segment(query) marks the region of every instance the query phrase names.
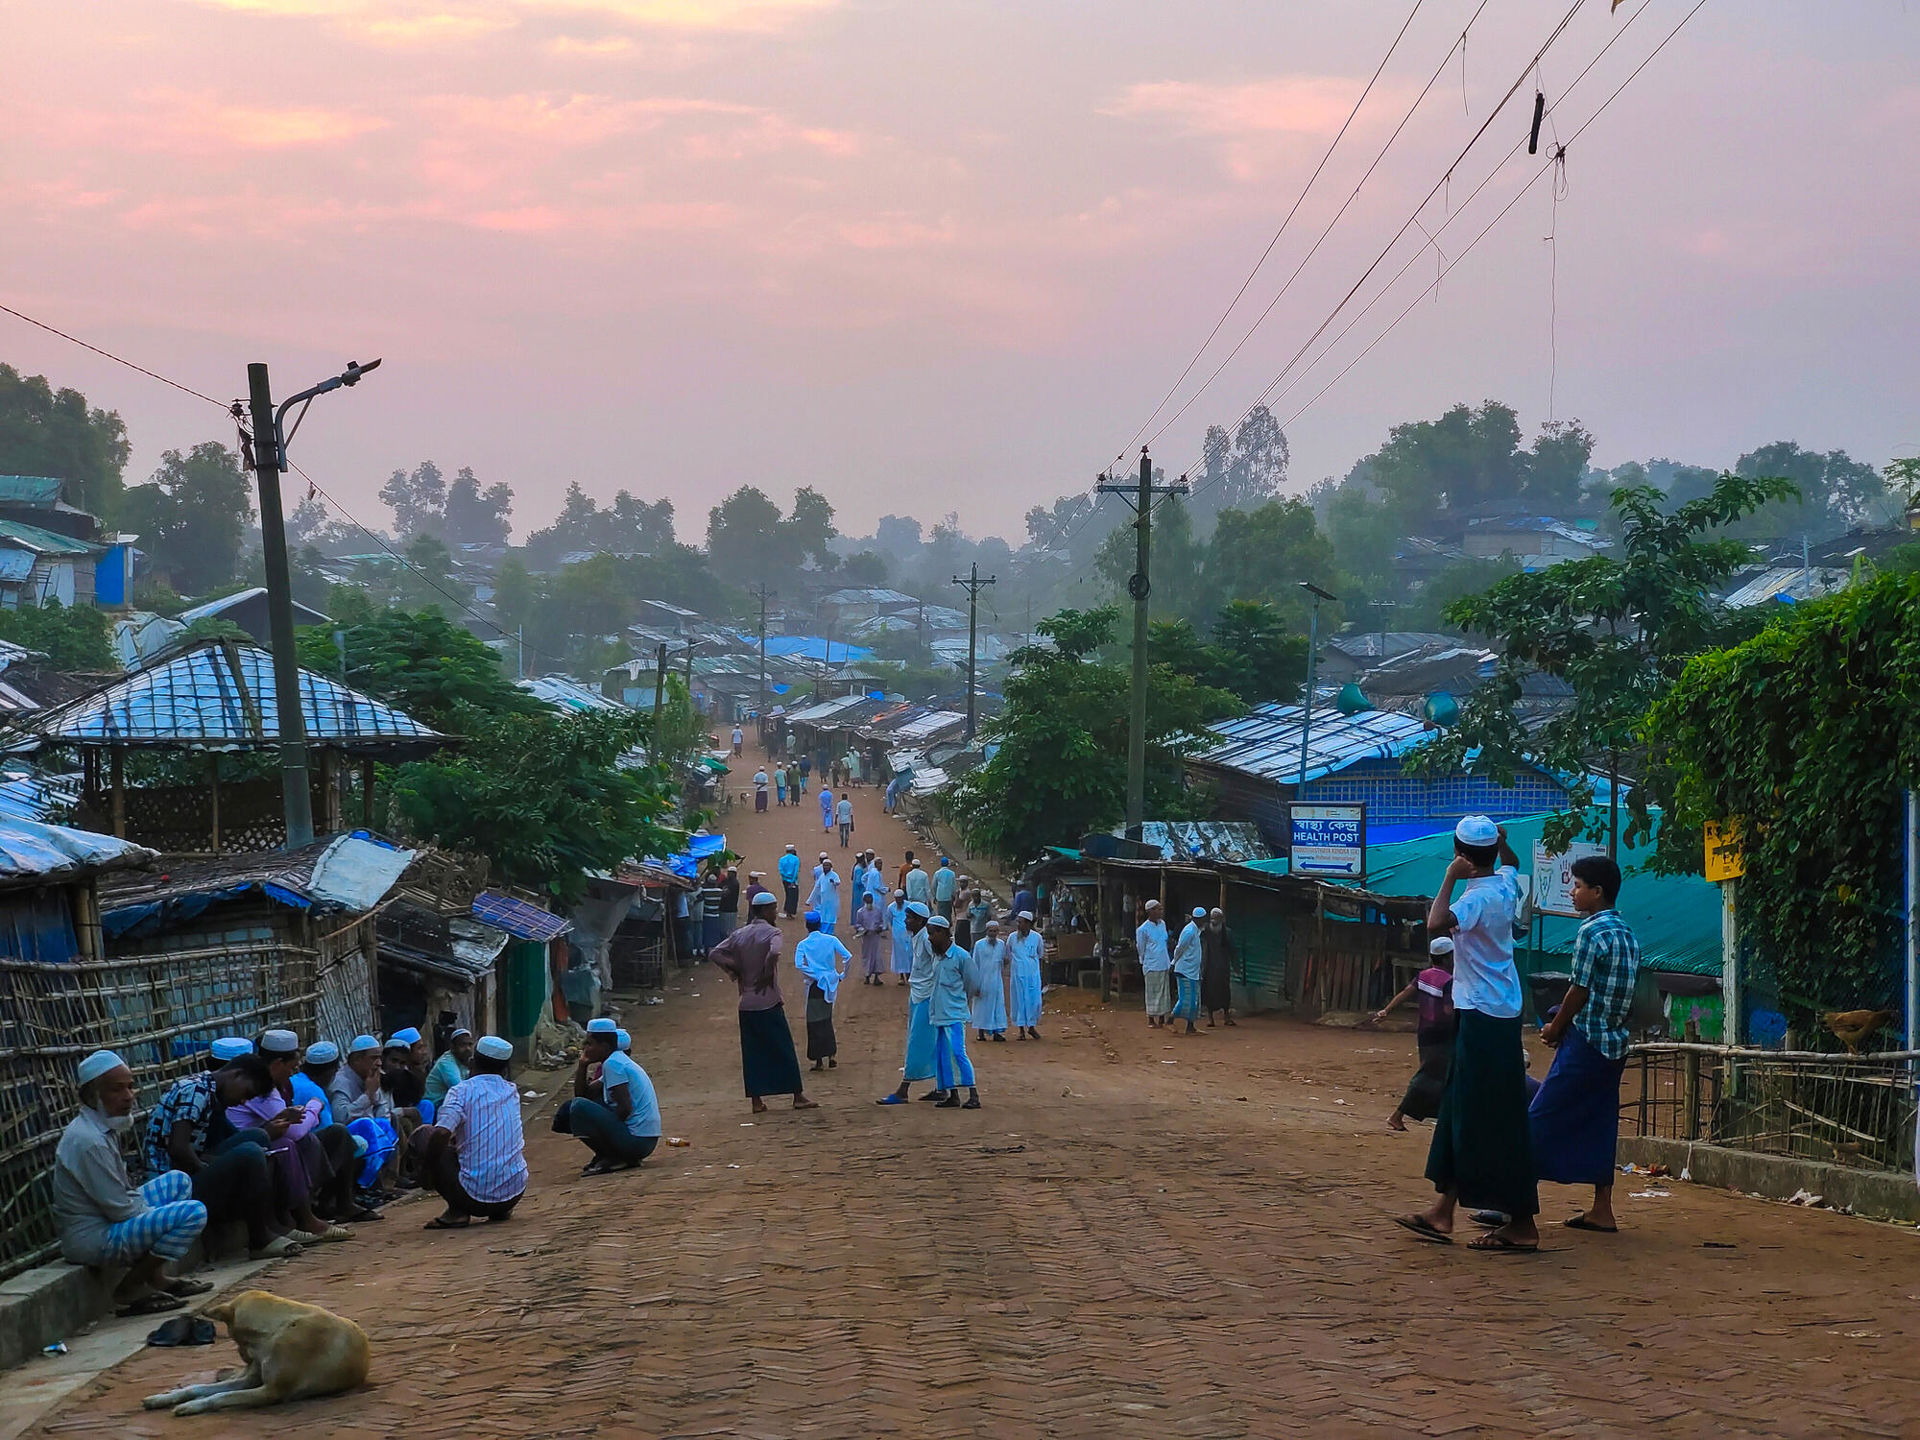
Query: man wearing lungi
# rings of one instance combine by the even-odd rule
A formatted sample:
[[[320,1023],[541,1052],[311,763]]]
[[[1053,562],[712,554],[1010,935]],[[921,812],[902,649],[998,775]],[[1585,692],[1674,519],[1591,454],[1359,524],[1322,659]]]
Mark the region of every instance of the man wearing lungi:
[[[1617,863],[1604,856],[1585,856],[1572,862],[1572,897],[1575,910],[1585,917],[1573,951],[1572,983],[1556,1013],[1540,1033],[1542,1043],[1557,1050],[1552,1065],[1529,1107],[1530,1137],[1538,1179],[1559,1184],[1592,1184],[1595,1198],[1587,1210],[1564,1222],[1567,1228],[1605,1233],[1618,1231],[1610,1197],[1614,1180],[1621,1082],[1629,1041],[1629,1020],[1641,958],[1637,940],[1615,908],[1622,877]]]
[[[1457,1026],[1453,1060],[1437,1118],[1425,1173],[1440,1195],[1430,1210],[1394,1220],[1424,1241],[1449,1244],[1457,1205],[1503,1212],[1509,1221],[1472,1242],[1469,1249],[1503,1253],[1531,1253],[1538,1250],[1537,1195],[1527,1116],[1526,1066],[1521,1031],[1522,989],[1513,957],[1513,923],[1520,896],[1516,859],[1503,830],[1485,815],[1462,818],[1455,830],[1455,854],[1429,910],[1429,935],[1451,934],[1454,942],[1453,1000]],[[1453,891],[1464,880],[1465,886],[1456,901]]]
[[[737,984],[744,1088],[755,1114],[766,1112],[766,1095],[793,1095],[793,1109],[818,1108],[805,1092],[793,1040],[786,1019],[778,978],[783,940],[775,923],[774,897],[764,891],[755,898],[748,923],[711,948],[708,958]]]

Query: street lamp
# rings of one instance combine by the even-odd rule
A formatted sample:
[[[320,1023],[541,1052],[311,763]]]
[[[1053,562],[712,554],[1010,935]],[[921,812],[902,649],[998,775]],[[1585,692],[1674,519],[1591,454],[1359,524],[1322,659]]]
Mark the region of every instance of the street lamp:
[[[277,408],[273,405],[268,367],[263,363],[248,364],[252,460],[257,478],[279,734],[287,849],[295,849],[310,843],[314,836],[305,733],[292,618],[289,568],[279,476],[288,469],[286,451],[313,398],[343,387],[351,387],[381,363],[378,359],[365,365],[350,361],[343,372],[286,399]],[[296,404],[300,406],[291,434],[285,428],[286,412]],[[236,400],[233,411],[237,421],[242,409]]]
[[[1317,664],[1317,627],[1321,601],[1336,602],[1338,597],[1311,582],[1301,581],[1299,586],[1312,596],[1309,651],[1305,691],[1303,698],[1302,731],[1300,746],[1299,772],[1296,784],[1296,796],[1306,783],[1310,723]]]

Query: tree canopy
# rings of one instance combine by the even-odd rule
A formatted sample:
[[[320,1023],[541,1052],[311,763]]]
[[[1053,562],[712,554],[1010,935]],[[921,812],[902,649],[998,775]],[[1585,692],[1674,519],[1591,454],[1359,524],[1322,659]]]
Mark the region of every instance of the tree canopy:
[[[247,525],[254,515],[252,486],[237,454],[218,442],[203,442],[185,454],[175,449],[163,453],[161,465],[147,484],[127,488],[121,500],[121,519],[126,528],[139,534],[154,568],[166,575],[177,592],[200,595],[235,580]]]
[[[23,376],[10,365],[0,364],[0,474],[49,476],[70,482],[68,501],[109,521],[118,520],[124,470],[131,451],[125,425],[117,412],[89,406],[86,396],[71,388],[54,389],[45,376]]]

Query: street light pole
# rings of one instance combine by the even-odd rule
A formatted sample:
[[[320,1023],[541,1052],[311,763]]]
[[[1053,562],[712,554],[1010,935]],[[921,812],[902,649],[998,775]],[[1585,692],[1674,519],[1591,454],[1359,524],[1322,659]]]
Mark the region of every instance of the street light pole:
[[[965,740],[971,743],[976,731],[977,649],[977,606],[981,587],[997,583],[996,578],[991,576],[983,580],[978,575],[977,562],[971,562],[969,577],[953,577],[952,583],[967,589],[969,596],[969,642],[967,680]]]
[[[1310,622],[1310,637],[1308,663],[1303,703],[1299,769],[1296,785],[1296,799],[1299,798],[1307,779],[1308,744],[1317,665],[1317,635],[1318,619],[1321,601],[1336,601],[1338,597],[1310,582],[1302,581],[1299,586],[1311,594],[1313,601]]]

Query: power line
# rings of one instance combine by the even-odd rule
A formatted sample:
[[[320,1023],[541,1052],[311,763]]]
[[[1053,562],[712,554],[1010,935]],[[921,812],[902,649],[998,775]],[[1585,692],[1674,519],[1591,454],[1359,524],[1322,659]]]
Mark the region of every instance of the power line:
[[[1223,358],[1203,383],[1151,437],[1155,443],[1207,390],[1250,340],[1269,316],[1358,197],[1364,187],[1444,72],[1455,50],[1464,44],[1467,33],[1486,7],[1488,0],[1482,0],[1462,34],[1450,48],[1350,193],[1294,270],[1227,356]],[[1512,92],[1505,98],[1510,99]]]
[[[1111,464],[1120,464],[1131,453],[1143,434],[1172,399],[1219,333],[1261,270],[1335,152],[1419,12],[1424,0],[1416,0],[1412,8],[1330,144],[1256,262],[1197,350],[1153,411],[1115,456]],[[1488,0],[1482,0],[1481,10]]]
[[[0,304],[0,311],[118,364],[162,383],[193,397],[214,405],[224,411],[228,409],[228,404],[189,386],[79,338],[50,324],[4,304]]]
[[[1393,321],[1297,411],[1286,422],[1291,425],[1385,339],[1425,296],[1439,284],[1440,279],[1456,265],[1545,177],[1552,173],[1561,161],[1557,155],[1531,176],[1527,182],[1447,266],[1440,276],[1423,288]],[[1662,40],[1618,86],[1559,149],[1563,150],[1571,146],[1672,41],[1708,1],[1698,1]]]

